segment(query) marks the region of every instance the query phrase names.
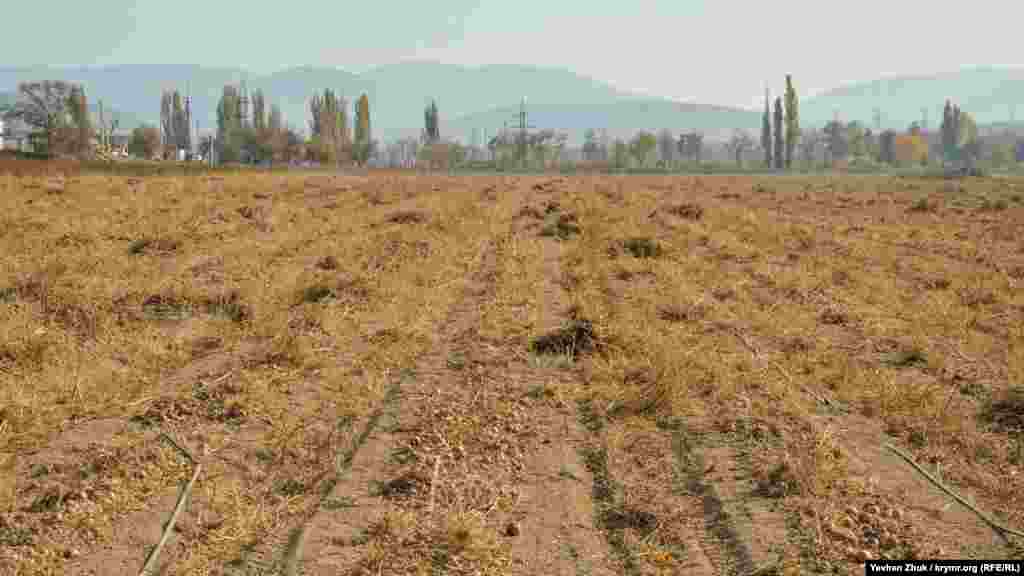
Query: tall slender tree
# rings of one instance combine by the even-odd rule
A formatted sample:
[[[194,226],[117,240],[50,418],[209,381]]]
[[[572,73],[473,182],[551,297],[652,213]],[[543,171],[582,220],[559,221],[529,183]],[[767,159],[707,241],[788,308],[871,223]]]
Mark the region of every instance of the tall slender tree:
[[[164,146],[169,149],[176,145],[176,140],[174,132],[175,125],[174,122],[174,93],[171,91],[163,91],[161,96],[160,113],[160,121],[161,133]]]
[[[172,97],[172,114],[173,136],[174,146],[180,150],[189,150],[191,142],[191,132],[189,124],[189,120],[184,105],[184,99],[178,91],[174,89]]]
[[[769,89],[765,90],[765,104],[762,121],[761,142],[761,146],[764,152],[765,167],[772,168],[772,142],[771,119],[770,98]]]
[[[222,161],[232,161],[237,160],[240,147],[238,140],[238,133],[241,127],[240,94],[238,88],[232,85],[224,85],[221,97],[218,103],[216,114],[217,118],[217,151]]]
[[[792,84],[791,75],[787,74],[786,79],[785,102],[785,168],[790,169],[792,162],[793,152],[796,146],[800,134],[799,122],[798,99]]]
[[[321,137],[321,132],[320,131],[322,126],[321,117],[323,110],[323,102],[319,94],[314,94],[310,100],[309,106],[311,115],[310,126],[310,130],[313,137]]]
[[[357,99],[355,114],[356,115],[353,153],[353,157],[356,162],[361,165],[365,163],[368,159],[371,148],[370,143],[371,139],[370,130],[370,117],[368,96],[364,93]]]
[[[425,143],[430,144],[437,143],[440,139],[438,109],[435,101],[433,99],[424,112],[425,124],[424,137]]]
[[[264,130],[266,127],[266,117],[265,96],[261,89],[257,89],[252,92],[251,100],[252,102],[252,117],[253,127],[258,131]]]
[[[774,148],[773,152],[774,160],[774,167],[777,169],[782,169],[784,165],[784,146],[783,123],[783,106],[781,97],[776,97],[774,107]]]
[[[76,129],[76,135],[73,147],[78,154],[85,154],[89,149],[90,142],[92,135],[92,124],[90,120],[87,101],[84,88],[79,85],[72,85],[68,101],[68,106],[73,124]]]
[[[954,131],[954,126],[953,109],[950,100],[947,99],[943,109],[943,115],[940,130],[944,159],[949,161],[954,159],[957,135]]]
[[[338,111],[336,119],[337,131],[337,136],[339,140],[339,148],[345,155],[350,155],[352,140],[348,111],[349,102],[344,96],[338,96],[336,107]]]

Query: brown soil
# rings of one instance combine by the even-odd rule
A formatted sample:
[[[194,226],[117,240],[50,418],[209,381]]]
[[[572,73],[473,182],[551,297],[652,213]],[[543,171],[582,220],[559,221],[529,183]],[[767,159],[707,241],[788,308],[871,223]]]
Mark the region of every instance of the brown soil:
[[[741,574],[858,573],[865,557],[1019,557],[1019,538],[1004,539],[882,445],[891,442],[1004,525],[1024,525],[1019,381],[1024,372],[1024,303],[1017,294],[1024,264],[1018,183],[981,180],[953,189],[938,182],[883,178],[597,177],[445,177],[373,171],[361,176],[123,178],[77,174],[53,192],[36,176],[6,176],[0,280],[0,572],[14,574],[136,574],[193,467],[161,434],[166,434],[203,464],[203,471],[159,561],[163,574]]]

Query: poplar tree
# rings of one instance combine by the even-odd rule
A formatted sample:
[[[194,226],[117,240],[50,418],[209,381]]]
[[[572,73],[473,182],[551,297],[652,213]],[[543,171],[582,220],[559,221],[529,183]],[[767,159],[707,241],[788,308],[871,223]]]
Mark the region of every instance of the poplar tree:
[[[266,119],[265,98],[262,90],[257,89],[252,92],[252,109],[253,127],[258,131],[262,130],[266,128]]]
[[[425,122],[425,126],[424,137],[425,143],[430,144],[436,143],[440,140],[438,110],[436,101],[432,101],[426,108],[424,112]]]
[[[770,97],[767,88],[765,94],[765,105],[762,122],[761,145],[765,155],[765,164],[768,168],[772,168],[772,145],[771,122]]]
[[[792,84],[791,75],[786,74],[785,103],[785,166],[788,170],[791,166],[793,153],[799,136],[799,123],[798,100],[797,96]]]
[[[784,154],[783,117],[783,106],[781,97],[776,97],[774,107],[774,167],[782,170],[784,162]]]
[[[362,165],[368,160],[370,149],[370,127],[369,104],[367,95],[365,93],[357,100],[355,114],[356,115],[353,153],[353,157],[358,164]]]
[[[953,109],[950,101],[947,98],[943,110],[943,115],[940,130],[944,158],[948,161],[953,160],[957,136],[954,130]]]

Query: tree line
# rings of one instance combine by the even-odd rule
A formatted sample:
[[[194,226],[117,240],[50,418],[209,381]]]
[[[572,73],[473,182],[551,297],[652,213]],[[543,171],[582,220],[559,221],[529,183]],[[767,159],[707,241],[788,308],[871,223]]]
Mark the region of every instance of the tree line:
[[[177,156],[176,151],[197,148],[203,156],[215,155],[220,162],[286,162],[304,160],[324,164],[365,164],[376,156],[393,165],[444,167],[482,158],[497,166],[527,166],[543,169],[559,164],[567,147],[567,134],[552,130],[523,131],[506,128],[480,146],[466,147],[456,140],[442,138],[438,105],[433,100],[423,108],[423,127],[419,137],[396,140],[380,150],[371,133],[369,97],[362,93],[351,109],[348,100],[329,89],[313,95],[308,104],[308,135],[285,123],[280,108],[270,102],[261,90],[254,90],[247,99],[235,85],[224,86],[216,108],[216,136],[200,139],[193,133],[187,101],[177,89],[160,94],[160,124],[139,126],[131,132],[129,152],[144,158]],[[801,160],[805,167],[851,163],[898,165],[924,164],[937,160],[971,171],[987,149],[973,116],[947,100],[938,134],[929,134],[920,123],[913,123],[903,132],[888,130],[876,132],[859,121],[843,122],[836,118],[818,129],[801,130],[798,100],[791,75],[786,75],[784,94],[772,100],[766,90],[759,147],[746,131],[736,130],[722,148],[740,167],[749,153],[759,149],[766,169],[787,170]],[[22,122],[31,129],[31,142],[37,151],[49,154],[89,154],[97,134],[102,142],[116,127],[116,120],[93,122],[83,86],[61,80],[20,83],[15,104],[2,112],[5,119]],[[586,132],[580,153],[583,161],[622,169],[630,166],[672,168],[679,161],[702,163],[707,150],[704,135],[696,130],[674,135],[670,130],[636,132],[631,138],[609,140],[606,132],[591,129]],[[1024,161],[1024,140],[1006,141],[989,143],[989,156],[994,165]]]

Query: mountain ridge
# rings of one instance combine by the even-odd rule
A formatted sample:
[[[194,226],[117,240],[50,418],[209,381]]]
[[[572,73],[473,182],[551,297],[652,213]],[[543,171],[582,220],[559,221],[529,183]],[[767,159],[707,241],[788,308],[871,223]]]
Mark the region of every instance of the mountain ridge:
[[[120,111],[124,129],[142,122],[158,123],[160,91],[174,87],[193,96],[193,113],[203,133],[215,127],[215,105],[225,84],[245,82],[249,89],[263,89],[269,102],[279,104],[288,124],[305,130],[308,125],[308,97],[329,87],[352,103],[364,91],[370,98],[374,137],[384,140],[419,135],[423,108],[432,97],[440,105],[443,135],[469,142],[474,131],[493,133],[515,120],[521,98],[526,97],[531,125],[570,130],[570,141],[579,143],[586,128],[607,129],[612,137],[625,137],[640,129],[704,130],[710,139],[724,139],[735,128],[759,132],[761,110],[707,103],[683,102],[630,92],[566,68],[514,64],[454,65],[428,60],[409,60],[374,67],[358,73],[328,67],[303,65],[257,75],[239,67],[213,67],[191,64],[132,64],[96,67],[0,67],[0,92],[12,92],[20,81],[59,78],[83,83],[94,107],[99,101]],[[931,129],[938,125],[946,96],[974,115],[980,125],[1009,120],[1013,102],[1024,102],[1024,69],[988,66],[934,74],[889,77],[843,85],[801,100],[801,125],[820,129],[839,110],[841,118],[874,126],[874,107],[882,109],[882,127],[903,130],[912,122],[922,120],[921,107],[925,104]]]

